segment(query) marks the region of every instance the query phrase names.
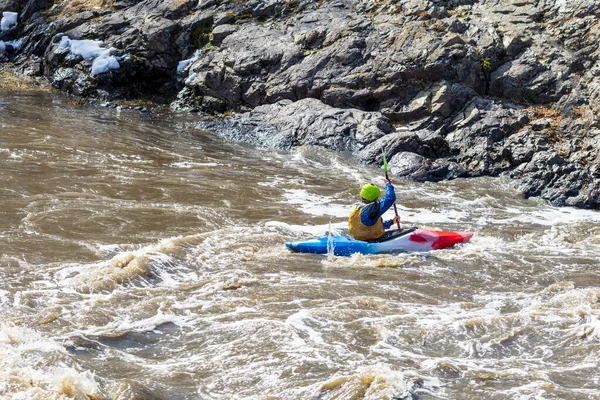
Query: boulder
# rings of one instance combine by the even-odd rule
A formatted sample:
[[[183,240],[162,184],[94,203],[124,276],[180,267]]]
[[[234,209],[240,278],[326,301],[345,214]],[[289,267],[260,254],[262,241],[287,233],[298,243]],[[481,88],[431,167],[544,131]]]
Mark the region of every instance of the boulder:
[[[432,161],[424,157],[414,153],[408,152],[399,152],[392,157],[388,165],[392,174],[419,182],[431,181],[436,182],[444,180],[448,180],[470,176],[468,171],[460,165],[454,162],[442,160],[436,161]]]
[[[336,151],[352,151],[362,147],[366,144],[389,133],[391,127],[386,118],[379,113],[372,113],[359,110],[340,110],[327,105],[316,99],[306,99],[295,102],[284,100],[271,105],[260,106],[247,113],[226,118],[222,121],[205,121],[200,123],[199,127],[212,129],[228,139],[250,143],[257,146],[284,149],[289,149],[294,146],[309,145],[321,146]]]
[[[215,27],[212,33],[212,43],[218,47],[226,37],[232,34],[237,31],[237,27],[233,25],[223,24]]]

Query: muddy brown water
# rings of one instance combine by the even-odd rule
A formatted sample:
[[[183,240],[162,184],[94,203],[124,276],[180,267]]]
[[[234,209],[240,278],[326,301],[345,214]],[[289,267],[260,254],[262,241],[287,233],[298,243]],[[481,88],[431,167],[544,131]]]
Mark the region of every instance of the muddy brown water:
[[[556,209],[539,200],[525,200],[503,177],[420,184],[399,180],[396,184],[400,212],[404,225],[476,232],[471,243],[437,252],[371,256],[329,257],[290,253],[282,243],[341,231],[360,186],[367,181],[382,184],[381,172],[325,150],[305,147],[289,152],[263,150],[225,141],[195,128],[195,117],[158,110],[153,113],[71,105],[64,96],[41,93],[1,93],[0,108],[0,397],[20,399],[106,398],[233,399],[600,399],[600,335],[599,212],[566,208]]]

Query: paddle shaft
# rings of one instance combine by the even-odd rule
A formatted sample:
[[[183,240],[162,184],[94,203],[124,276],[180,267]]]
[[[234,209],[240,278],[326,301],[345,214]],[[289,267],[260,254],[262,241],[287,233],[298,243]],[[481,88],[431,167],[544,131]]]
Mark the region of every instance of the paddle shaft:
[[[394,200],[393,206],[396,217],[400,217],[399,216],[397,209],[396,203]],[[389,183],[392,184],[391,180],[390,180],[386,170],[385,176]],[[399,230],[401,230],[400,222],[398,221],[396,221],[398,229]]]

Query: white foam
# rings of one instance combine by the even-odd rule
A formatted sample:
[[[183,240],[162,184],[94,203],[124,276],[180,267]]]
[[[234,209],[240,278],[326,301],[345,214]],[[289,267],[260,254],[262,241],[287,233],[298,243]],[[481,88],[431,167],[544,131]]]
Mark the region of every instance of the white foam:
[[[179,327],[190,326],[190,322],[191,318],[172,314],[165,314],[159,309],[156,315],[146,318],[138,320],[132,320],[129,315],[122,316],[122,319],[116,320],[111,323],[100,326],[92,326],[85,329],[77,330],[73,333],[84,335],[116,334],[130,332],[150,332],[155,331],[156,328],[162,325],[171,323]]]
[[[213,294],[221,291],[234,289],[255,284],[257,281],[256,279],[250,276],[242,276],[247,274],[240,274],[234,273],[234,274],[221,277],[217,277],[214,281],[209,283],[202,287],[201,292],[205,294]]]
[[[157,250],[168,245],[163,241],[157,245],[148,247],[135,251],[119,252],[109,260],[85,265],[75,264],[68,266],[63,266],[57,274],[61,287],[70,288],[85,292],[93,291],[112,290],[121,285],[133,282],[144,284],[147,278],[158,275],[165,279],[169,276],[162,276],[163,269],[172,265],[173,261],[171,257]]]
[[[400,268],[407,269],[414,266],[420,266],[422,263],[421,254],[411,253],[403,253],[391,255],[386,254],[366,255],[356,253],[348,257],[346,256],[337,256],[329,255],[321,260],[321,264],[327,268],[342,269],[350,268],[355,269],[392,268]]]
[[[422,226],[423,224],[432,225],[436,225],[448,223],[460,223],[469,220],[470,216],[466,211],[461,211],[449,209],[442,212],[437,212],[426,209],[410,210],[398,204],[398,209],[404,211],[401,213],[401,222],[409,223],[413,225],[417,225]]]
[[[549,226],[559,224],[570,224],[582,222],[600,222],[600,212],[598,211],[578,209],[566,207],[561,208],[547,207],[547,208],[527,213],[519,210],[514,210],[515,217],[502,221],[511,224],[516,222],[532,224],[536,224],[544,226]]]
[[[580,339],[591,340],[595,342],[600,338],[600,319],[596,316],[591,313],[588,313],[582,322],[581,322],[570,331],[567,336],[571,337],[575,337]]]
[[[404,373],[383,363],[376,363],[376,364],[357,368],[353,375],[349,375],[335,376],[327,382],[315,385],[315,391],[309,398],[321,398],[323,388],[327,388],[328,394],[327,398],[351,398],[356,391],[362,391],[360,398],[366,399],[378,399],[409,398],[413,389],[413,384],[409,383]]]
[[[302,146],[298,148],[295,148],[292,157],[286,157],[284,160],[284,165],[291,164],[291,168],[297,168],[298,163],[306,165],[318,169],[325,169],[335,170],[338,175],[347,178],[352,178],[356,183],[357,188],[366,183],[384,181],[381,174],[375,175],[372,169],[365,169],[364,166],[358,168],[358,163],[351,159],[345,158],[339,154],[329,150],[313,146]]]
[[[319,344],[323,344],[324,342],[321,334],[307,324],[307,321],[313,324],[321,324],[316,319],[311,316],[309,311],[305,309],[302,309],[296,313],[289,316],[286,320],[286,324],[289,325],[298,336],[293,340],[298,344],[304,344],[306,339],[309,339],[312,343]]]
[[[65,350],[63,346],[52,340],[43,338],[38,332],[28,328],[0,325],[0,383],[0,397],[4,398],[19,399],[44,398],[59,398],[64,393],[70,393],[75,398],[101,398],[101,391],[93,373],[89,371],[78,371],[73,359]]]
[[[318,225],[294,225],[276,221],[270,221],[265,223],[265,228],[275,231],[283,231],[284,233],[292,235],[298,233],[309,234],[313,236],[322,236],[331,230],[334,233],[339,232],[347,228],[347,221],[337,223]]]
[[[284,189],[283,196],[289,204],[299,205],[300,210],[307,214],[318,216],[327,216],[348,218],[350,210],[348,205],[332,203],[333,199],[334,198],[311,193],[303,189]]]
[[[188,169],[196,167],[204,167],[202,168],[211,167],[217,167],[223,165],[223,164],[215,162],[208,162],[204,163],[187,161],[182,161],[184,162],[179,162],[171,163],[170,166],[174,168],[182,168]]]

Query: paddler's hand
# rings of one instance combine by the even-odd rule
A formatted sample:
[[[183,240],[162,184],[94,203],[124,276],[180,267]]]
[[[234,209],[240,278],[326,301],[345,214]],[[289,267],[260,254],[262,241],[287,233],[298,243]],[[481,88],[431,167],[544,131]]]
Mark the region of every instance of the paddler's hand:
[[[400,222],[400,216],[395,216],[393,219],[393,224],[399,224]]]

